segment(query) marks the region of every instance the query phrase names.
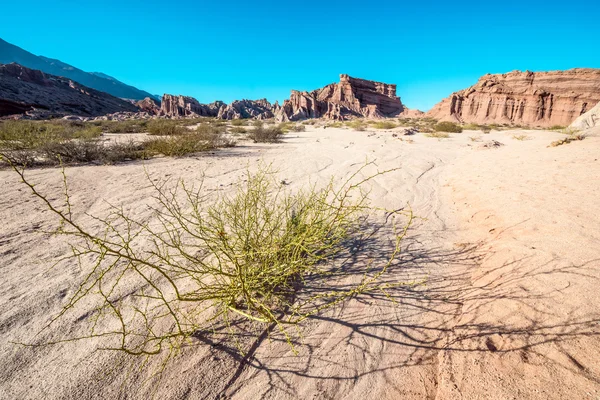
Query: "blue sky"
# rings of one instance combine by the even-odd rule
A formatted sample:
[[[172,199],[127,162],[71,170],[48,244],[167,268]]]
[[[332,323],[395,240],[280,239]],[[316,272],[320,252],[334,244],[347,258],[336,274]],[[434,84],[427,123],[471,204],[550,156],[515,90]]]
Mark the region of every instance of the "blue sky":
[[[0,37],[35,54],[58,59],[87,71],[100,71],[139,88],[161,95],[165,93],[191,95],[203,102],[265,97],[271,101],[287,99],[290,89],[311,90],[336,81],[340,72],[362,78],[398,84],[398,94],[408,107],[426,110],[451,93],[471,85],[483,74],[529,69],[535,71],[588,67],[600,68],[599,36],[600,1],[585,0],[576,2],[505,0],[501,2],[477,1],[371,1],[330,1],[312,2],[270,1],[171,1],[145,0],[69,1],[63,0],[18,2],[4,0],[1,5]]]

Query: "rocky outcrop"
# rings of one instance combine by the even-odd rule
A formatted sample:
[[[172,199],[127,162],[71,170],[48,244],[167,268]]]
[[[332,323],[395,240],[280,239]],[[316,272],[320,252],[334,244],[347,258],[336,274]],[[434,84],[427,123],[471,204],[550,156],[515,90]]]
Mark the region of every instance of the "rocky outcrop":
[[[231,104],[222,106],[219,111],[217,116],[218,118],[227,120],[252,118],[257,119],[266,119],[274,117],[273,110],[274,109],[273,105],[265,99],[261,99],[259,100],[249,100],[233,101]]]
[[[30,118],[42,118],[59,117],[70,115],[90,117],[123,111],[138,112],[137,107],[131,103],[115,97],[109,94],[92,89],[66,78],[48,74],[38,70],[33,70],[14,63],[9,64],[0,64],[0,116],[20,114]]]
[[[396,85],[359,79],[342,74],[339,83],[330,84],[320,89],[310,92],[292,91],[290,96],[276,113],[276,118],[280,121],[298,120],[309,118],[322,118],[341,120],[351,117],[382,118],[400,115],[406,109],[396,94]]]
[[[218,114],[221,107],[225,105],[222,101],[218,101],[208,104],[199,103],[195,98],[186,96],[178,96],[165,94],[161,100],[160,116],[177,117],[216,117]]]
[[[566,126],[585,113],[600,101],[600,69],[574,69],[565,71],[539,72],[524,72],[516,71],[505,74],[485,75],[472,87],[455,93],[436,105],[426,115],[436,119],[472,123],[505,123],[543,127],[557,125]]]
[[[138,108],[143,112],[147,113],[151,115],[157,115],[159,114],[161,109],[160,104],[158,101],[153,98],[147,97],[146,98],[135,103]]]
[[[599,103],[576,119],[569,127],[573,129],[582,130],[586,130],[600,125],[600,101]]]

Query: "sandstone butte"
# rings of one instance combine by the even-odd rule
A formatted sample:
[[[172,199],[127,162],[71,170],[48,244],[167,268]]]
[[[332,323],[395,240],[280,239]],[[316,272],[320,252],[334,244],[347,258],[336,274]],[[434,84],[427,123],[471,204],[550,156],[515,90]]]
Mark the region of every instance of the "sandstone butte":
[[[310,92],[291,91],[290,99],[285,101],[279,110],[275,114],[277,121],[292,121],[310,118],[324,118],[338,120],[343,120],[349,117],[383,118],[407,114],[408,110],[402,103],[400,99],[396,94],[396,85],[354,78],[341,73],[339,83],[334,83]]]
[[[600,102],[600,69],[573,69],[565,71],[537,72],[527,72],[515,71],[504,74],[488,74],[480,78],[476,84],[466,89],[454,93],[433,107],[425,116],[444,121],[455,121],[469,123],[506,123],[542,127],[548,127],[557,125],[566,126]]]

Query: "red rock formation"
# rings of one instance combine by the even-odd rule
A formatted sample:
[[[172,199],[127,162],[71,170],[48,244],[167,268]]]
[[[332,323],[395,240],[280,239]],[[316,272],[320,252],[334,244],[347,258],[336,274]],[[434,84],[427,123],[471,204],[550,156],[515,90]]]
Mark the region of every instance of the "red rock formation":
[[[160,112],[160,103],[156,100],[152,98],[148,97],[146,97],[146,98],[135,103],[138,108],[143,112],[145,112],[151,115],[158,115]]]
[[[472,87],[455,93],[435,106],[426,116],[438,119],[471,123],[509,123],[532,126],[546,127],[556,125],[566,126],[600,101],[600,69],[574,69],[566,71],[538,72],[524,72],[516,71],[505,74],[485,75]]]
[[[219,110],[225,103],[218,101],[208,104],[200,104],[195,98],[184,96],[177,96],[165,94],[162,99],[160,113],[161,116],[178,117],[194,117],[198,116],[215,117],[218,115]]]
[[[38,118],[61,117],[65,115],[83,116],[88,117],[123,111],[139,111],[135,105],[106,93],[91,89],[69,79],[44,73],[38,70],[33,70],[14,63],[9,64],[0,64],[0,117],[15,113],[24,114],[31,118]]]
[[[406,109],[396,95],[396,85],[358,79],[342,74],[338,83],[328,85],[323,88],[310,92],[292,91],[290,99],[285,101],[276,114],[276,118],[281,121],[294,120],[309,118],[345,119],[353,116],[357,117],[380,118],[400,115]]]
[[[272,118],[274,116],[273,111],[274,106],[265,99],[261,99],[259,100],[247,100],[235,101],[228,105],[221,107],[217,116],[218,118],[230,120],[235,119],[243,119],[247,118],[262,119]]]

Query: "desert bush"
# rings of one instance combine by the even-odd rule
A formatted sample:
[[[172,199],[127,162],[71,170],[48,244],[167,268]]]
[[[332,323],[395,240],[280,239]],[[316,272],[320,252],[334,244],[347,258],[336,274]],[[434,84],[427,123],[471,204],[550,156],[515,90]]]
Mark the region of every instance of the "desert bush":
[[[442,121],[444,122],[440,122],[433,126],[434,131],[442,132],[461,133],[463,129],[462,128],[461,126],[455,123],[447,121]]]
[[[300,124],[294,124],[289,128],[291,132],[302,132],[306,130],[306,128],[304,125]]]
[[[142,133],[147,131],[148,121],[144,120],[129,120],[125,121],[96,121],[90,122],[91,125],[98,126],[102,129],[102,132],[109,133]]]
[[[224,125],[218,125],[205,123],[201,123],[196,127],[195,132],[199,134],[223,134],[227,132],[227,127]]]
[[[532,139],[527,135],[523,134],[521,135],[513,135],[512,138],[516,140],[522,141]]]
[[[284,133],[280,125],[272,126],[266,126],[262,123],[254,123],[254,129],[250,132],[248,136],[256,143],[275,143],[280,141],[280,138]],[[259,120],[255,122],[260,122]]]
[[[558,125],[554,125],[550,127],[549,130],[559,130],[557,131],[563,130],[567,127],[559,125]]]
[[[240,134],[247,133],[247,129],[241,126],[234,126],[228,130],[234,134]]]
[[[343,127],[343,123],[338,121],[334,122],[330,122],[325,124],[325,127],[330,128],[339,128]]]
[[[449,138],[450,136],[448,133],[444,132],[429,132],[431,133],[426,133],[424,136],[432,138],[439,138],[437,139]]]
[[[190,133],[183,135],[178,135],[153,139],[143,142],[143,146],[146,151],[152,154],[161,154],[167,156],[179,157],[210,150],[213,150],[220,147],[232,147],[236,143],[227,139],[218,133]]]
[[[0,126],[0,149],[9,150],[29,150],[38,148],[49,143],[60,143],[67,140],[78,139],[85,140],[97,138],[101,136],[102,132],[100,127],[88,125],[82,122],[62,121],[46,121],[42,122],[32,121],[5,121]]]
[[[242,119],[235,119],[231,120],[231,125],[234,126],[242,126],[246,125],[246,120]]]
[[[385,214],[391,217],[392,246],[379,263],[367,261],[360,271],[360,280],[352,285],[345,282],[346,269],[336,268],[335,259],[351,250],[353,258],[361,257],[361,249],[349,249],[369,235],[364,228],[371,224],[372,210],[364,185],[382,172],[363,177],[364,166],[338,187],[331,181],[320,189],[313,185],[293,193],[281,185],[270,168],[262,168],[255,174],[248,173],[237,183],[238,191],[232,195],[207,194],[199,187],[180,181],[173,185],[148,179],[154,190],[151,208],[157,221],[151,224],[131,217],[120,207],[115,206],[109,215],[94,217],[94,221],[103,225],[102,229],[87,227],[85,218],[74,217],[70,200],[66,174],[64,178],[65,202],[61,204],[51,200],[26,178],[24,171],[12,165],[24,184],[61,220],[55,234],[66,236],[71,246],[71,257],[85,272],[79,286],[68,299],[62,311],[50,323],[75,315],[81,303],[93,304],[95,308],[89,334],[75,338],[69,337],[48,344],[95,338],[103,348],[140,356],[164,355],[167,359],[199,335],[224,327],[230,343],[238,345],[236,334],[245,332],[243,323],[254,324],[271,335],[280,334],[291,347],[299,325],[308,318],[360,294],[377,291],[387,295],[387,290],[403,283],[382,284],[381,279],[400,253],[400,245],[413,219],[412,212],[392,211]]]
[[[156,119],[149,122],[147,126],[149,134],[152,135],[164,136],[179,135],[189,133],[189,129],[188,129],[182,125],[183,120],[178,120]]]
[[[377,129],[392,129],[397,127],[398,126],[394,123],[390,121],[378,121],[374,123],[373,122],[372,126]]]
[[[556,147],[561,145],[568,144],[574,141],[580,141],[585,139],[585,135],[581,134],[574,134],[569,137],[559,140],[551,142],[551,144],[547,147]]]
[[[350,121],[345,123],[346,126],[354,130],[359,131],[365,131],[366,129],[366,125],[364,121],[357,119]]]

